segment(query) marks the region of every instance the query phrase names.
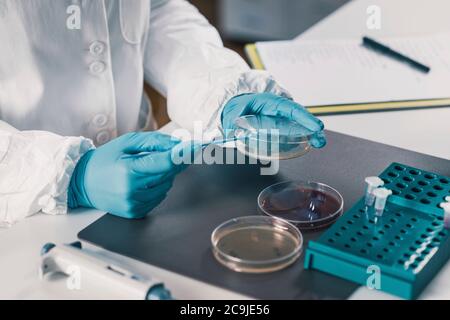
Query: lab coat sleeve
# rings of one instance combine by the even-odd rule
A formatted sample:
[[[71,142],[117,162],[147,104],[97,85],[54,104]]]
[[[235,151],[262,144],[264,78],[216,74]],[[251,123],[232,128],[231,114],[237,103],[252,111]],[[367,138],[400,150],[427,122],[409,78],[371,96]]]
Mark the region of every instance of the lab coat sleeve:
[[[184,0],[153,0],[152,4],[149,31],[147,39],[144,61],[145,80],[167,98],[168,112],[170,119],[185,129],[193,130],[195,121],[200,121],[205,131],[217,129],[220,125],[220,116],[223,107],[230,98],[240,94],[258,92],[269,92],[283,96],[289,97],[288,93],[265,71],[252,70],[238,54],[231,50],[224,48],[218,33],[198,11],[194,6]]]
[[[67,191],[71,175],[77,162],[83,154],[93,147],[92,141],[82,137],[65,137],[43,131],[19,131],[0,120],[0,226],[9,226],[24,218],[40,211],[50,214],[62,214],[67,212]]]

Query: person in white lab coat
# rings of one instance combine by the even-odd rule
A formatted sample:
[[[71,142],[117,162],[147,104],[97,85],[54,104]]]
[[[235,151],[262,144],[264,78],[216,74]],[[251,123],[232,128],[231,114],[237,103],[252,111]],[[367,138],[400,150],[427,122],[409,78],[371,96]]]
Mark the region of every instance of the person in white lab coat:
[[[315,131],[323,130],[323,124],[289,99],[289,95],[266,72],[251,70],[236,53],[224,48],[217,32],[197,10],[185,0],[18,0],[12,1],[0,0],[0,225],[7,225],[40,211],[50,214],[64,214],[70,208],[81,206],[93,207],[129,218],[142,217],[163,200],[181,166],[173,165],[167,156],[179,142],[157,132],[140,132],[152,128],[151,106],[143,91],[144,79],[167,98],[169,118],[181,127],[192,129],[194,121],[201,121],[207,130],[229,126],[234,118],[245,113],[259,113],[290,117]],[[326,143],[324,137],[319,133],[314,146],[321,147]]]

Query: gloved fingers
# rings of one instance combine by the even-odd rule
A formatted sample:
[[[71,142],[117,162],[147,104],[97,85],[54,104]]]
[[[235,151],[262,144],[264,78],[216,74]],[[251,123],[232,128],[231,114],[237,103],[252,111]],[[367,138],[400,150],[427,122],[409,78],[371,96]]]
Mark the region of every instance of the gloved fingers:
[[[229,100],[225,106],[222,111],[221,118],[222,128],[226,130],[234,128],[234,123],[235,119],[243,115],[247,114],[252,113],[252,109],[254,104],[253,102],[255,94],[253,93],[246,93],[239,95],[235,96]]]
[[[192,164],[196,156],[201,152],[202,148],[202,143],[198,141],[192,140],[184,141],[175,146],[171,151],[172,162],[177,165],[181,165],[184,169],[187,165]]]
[[[266,103],[260,112],[265,115],[272,116],[281,116],[297,122],[311,131],[316,132],[322,131],[324,128],[323,122],[314,116],[310,113],[303,107],[297,103],[288,99],[284,98],[274,99],[273,104]]]
[[[139,219],[143,218],[161,203],[166,197],[166,195],[162,196],[160,196],[152,199],[152,200],[145,203],[144,203],[137,208],[139,212],[139,213],[134,216],[133,218],[135,219]]]
[[[131,161],[130,166],[133,171],[140,177],[139,179],[141,186],[150,186],[159,184],[161,182],[173,177],[178,174],[187,167],[187,165],[193,162],[194,158],[201,150],[201,143],[194,141],[188,141],[177,144],[172,150],[161,152],[151,152],[144,154],[140,154],[127,157],[127,160]]]
[[[171,150],[175,146],[180,143],[179,139],[175,137],[157,132],[132,132],[120,137],[121,140],[124,144],[122,151],[127,154],[138,154],[144,152],[154,152],[156,151],[161,152]]]
[[[320,132],[318,132],[311,137],[310,140],[310,144],[315,148],[321,148],[325,146],[326,144],[326,137],[324,132],[322,131]]]
[[[147,188],[138,190],[132,195],[132,199],[140,202],[145,203],[152,201],[152,199],[160,198],[161,197],[165,197],[171,188],[172,188],[174,180],[170,179],[159,184],[151,186]]]
[[[127,209],[122,212],[117,212],[113,214],[129,219],[139,219],[143,218],[151,211],[156,207],[165,199],[165,195],[163,196],[159,196],[155,197],[150,200],[143,201],[135,200],[128,204]]]
[[[173,186],[174,179],[172,179],[163,182],[157,185],[151,187],[147,190],[151,193],[153,199],[154,198],[161,196],[165,196]]]
[[[140,194],[135,196],[140,199],[136,201],[140,203],[134,207],[140,209],[144,208],[148,208],[147,212],[152,208],[156,206],[161,202],[167,197],[167,191],[166,193],[155,196],[151,196],[147,193],[148,194]]]
[[[130,168],[138,174],[143,175],[151,175],[164,174],[176,170],[176,165],[173,163],[171,155],[171,149],[166,151],[157,151],[131,156],[127,158],[127,161],[130,161]]]
[[[147,214],[161,202],[164,200],[173,183],[173,180],[170,180],[148,189],[143,189],[137,190],[130,195],[124,204],[121,210],[116,212],[110,211],[112,213],[125,218],[134,219],[144,218]]]
[[[145,175],[139,178],[137,186],[138,186],[138,189],[148,189],[158,185],[164,182],[169,180],[173,181],[175,179],[176,175],[180,173],[184,168],[180,165],[181,166],[175,166],[173,170],[169,172],[163,174],[151,175]]]

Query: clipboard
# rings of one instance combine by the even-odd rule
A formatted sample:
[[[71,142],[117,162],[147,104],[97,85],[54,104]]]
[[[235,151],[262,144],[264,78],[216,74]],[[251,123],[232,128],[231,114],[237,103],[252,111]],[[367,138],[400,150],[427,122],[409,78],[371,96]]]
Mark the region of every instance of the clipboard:
[[[416,100],[394,101],[350,104],[340,104],[317,106],[305,106],[313,115],[323,115],[344,114],[369,112],[390,111],[407,110],[416,109],[431,108],[450,107],[450,98],[444,99],[436,99]],[[252,68],[259,70],[264,70],[265,68],[262,60],[261,59],[255,44],[247,44],[245,47],[245,52]]]

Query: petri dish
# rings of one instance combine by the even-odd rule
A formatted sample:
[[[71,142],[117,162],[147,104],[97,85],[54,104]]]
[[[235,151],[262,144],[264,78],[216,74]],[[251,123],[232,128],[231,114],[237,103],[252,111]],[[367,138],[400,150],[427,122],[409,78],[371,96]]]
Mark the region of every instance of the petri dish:
[[[325,184],[316,182],[304,181],[289,181],[274,184],[261,191],[257,199],[259,211],[266,215],[282,219],[291,223],[302,230],[309,230],[320,229],[331,224],[342,215],[344,202],[343,198],[337,190]]]
[[[248,115],[237,118],[234,123],[235,128],[234,135],[236,139],[236,146],[239,151],[250,157],[262,160],[287,159],[298,157],[307,153],[311,148],[310,139],[313,135],[313,132],[293,121],[286,118],[260,115]]]
[[[280,219],[266,216],[246,216],[232,219],[225,222],[218,226],[213,232],[211,238],[213,253],[216,259],[222,264],[233,271],[249,273],[262,273],[273,272],[284,268],[288,266],[298,259],[302,252],[303,244],[303,238],[301,233],[296,227],[289,223]]]

